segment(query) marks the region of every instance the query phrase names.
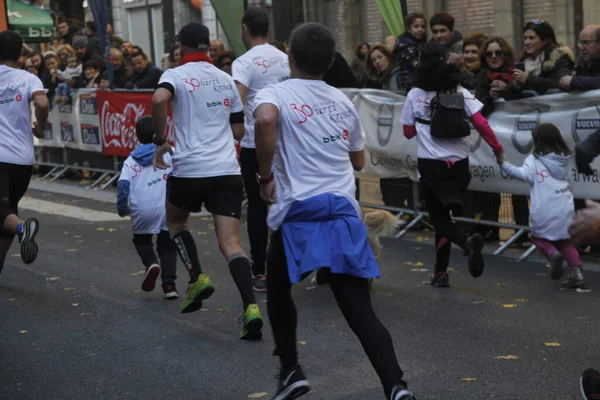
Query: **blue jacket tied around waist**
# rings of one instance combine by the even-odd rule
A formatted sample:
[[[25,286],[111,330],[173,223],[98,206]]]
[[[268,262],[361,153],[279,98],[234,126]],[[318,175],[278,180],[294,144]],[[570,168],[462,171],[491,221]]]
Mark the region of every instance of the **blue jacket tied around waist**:
[[[293,285],[302,280],[311,272],[322,267],[329,267],[332,273],[339,274],[347,274],[363,278],[379,278],[379,271],[376,259],[368,243],[366,227],[358,216],[355,208],[346,198],[330,194],[323,194],[305,200],[293,203],[280,229],[282,234],[290,280]]]

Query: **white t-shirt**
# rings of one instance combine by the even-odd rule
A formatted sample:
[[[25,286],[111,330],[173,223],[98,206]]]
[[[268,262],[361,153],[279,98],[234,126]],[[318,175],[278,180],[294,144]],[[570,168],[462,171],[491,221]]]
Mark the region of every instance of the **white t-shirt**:
[[[277,126],[277,141],[272,170],[274,176],[277,200],[270,208],[267,221],[270,229],[277,230],[285,218],[293,201],[305,200],[316,195],[328,193],[345,197],[352,203],[360,216],[360,209],[355,197],[355,181],[354,172],[348,153],[363,150],[365,146],[364,134],[354,104],[340,91],[319,80],[291,79],[282,83],[270,86],[260,91],[255,100],[256,107],[266,103],[275,105],[279,111]]]
[[[172,170],[169,166],[166,170],[158,169],[155,171],[152,165],[142,166],[130,156],[129,156],[124,163],[119,181],[129,181],[130,185],[129,200],[131,213],[132,229],[133,233],[138,234],[158,234],[162,230],[168,231],[165,209],[167,179]],[[167,153],[164,157],[166,163],[171,164],[171,156]]]
[[[230,114],[243,111],[243,106],[233,78],[207,62],[191,62],[182,66],[167,70],[162,74],[159,83],[170,83],[176,90],[171,100],[175,137],[175,146],[177,150],[173,157],[173,176],[186,178],[199,177],[209,177],[229,175],[240,175],[240,168],[237,160],[233,134],[230,123]]]
[[[45,94],[47,91],[38,77],[26,71],[12,68],[4,65],[0,65],[0,162],[23,165],[32,165],[34,160],[33,138],[30,103],[34,94]]]
[[[470,148],[468,138],[446,139],[433,138],[430,133],[430,126],[416,121],[416,117],[426,120],[431,120],[430,107],[430,102],[436,96],[436,92],[428,92],[418,88],[412,88],[407,96],[400,120],[403,125],[416,126],[418,143],[417,152],[417,158],[432,159],[447,161],[456,161],[464,159],[468,157]],[[465,111],[469,118],[483,109],[483,104],[472,94],[466,89],[459,87],[457,91],[462,92],[464,97]]]
[[[234,61],[232,68],[233,79],[238,82],[244,85],[248,88],[247,99],[245,107],[245,135],[241,142],[242,147],[249,148],[255,148],[254,126],[255,122],[253,116],[253,112],[255,108],[255,99],[258,92],[266,86],[279,83],[289,79],[290,73],[289,63],[287,55],[269,44],[265,44],[254,47]]]

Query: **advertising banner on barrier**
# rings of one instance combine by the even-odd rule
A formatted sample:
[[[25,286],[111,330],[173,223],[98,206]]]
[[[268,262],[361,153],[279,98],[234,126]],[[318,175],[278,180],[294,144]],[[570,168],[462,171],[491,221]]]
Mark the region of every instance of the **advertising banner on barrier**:
[[[127,157],[135,147],[137,143],[135,132],[135,123],[140,117],[151,114],[152,102],[152,93],[146,92],[139,93],[131,92],[113,92],[98,90],[96,93],[102,151],[104,155],[111,156],[113,155]],[[167,124],[167,140],[173,145],[174,129],[171,118],[171,109],[169,105],[168,111]]]
[[[553,123],[560,129],[567,144],[573,149],[576,144],[600,127],[600,90],[574,94],[564,93],[496,103],[496,107],[489,119],[489,123],[503,146],[510,162],[517,166],[521,166],[524,160],[534,150],[530,131],[539,124],[546,122]],[[406,97],[394,93],[376,90],[359,90],[349,89],[344,91],[357,107],[366,136],[368,150],[366,167],[363,173],[377,177],[388,178],[409,176],[413,180],[418,180],[416,152],[418,139],[408,140],[403,135],[403,126],[399,121]],[[502,172],[497,164],[491,148],[484,142],[479,134],[473,129],[469,140],[471,144],[470,162],[472,177],[470,189],[491,192],[519,194],[529,194],[528,184],[512,179]],[[592,165],[595,174],[589,177],[577,173],[574,162],[571,169],[572,190],[576,198],[600,199],[600,157]]]

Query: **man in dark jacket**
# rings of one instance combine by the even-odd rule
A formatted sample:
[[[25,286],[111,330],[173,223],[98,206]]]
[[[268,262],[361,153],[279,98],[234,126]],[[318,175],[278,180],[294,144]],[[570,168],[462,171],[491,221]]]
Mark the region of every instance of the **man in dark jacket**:
[[[134,74],[126,84],[125,89],[155,89],[157,86],[163,71],[152,65],[148,59],[147,55],[141,52],[134,52],[131,56],[132,62],[134,69]]]
[[[582,91],[589,90],[600,89],[600,25],[592,25],[584,28],[579,35],[579,42],[580,56],[574,72],[571,76],[565,76],[560,79],[560,87],[565,90]]]

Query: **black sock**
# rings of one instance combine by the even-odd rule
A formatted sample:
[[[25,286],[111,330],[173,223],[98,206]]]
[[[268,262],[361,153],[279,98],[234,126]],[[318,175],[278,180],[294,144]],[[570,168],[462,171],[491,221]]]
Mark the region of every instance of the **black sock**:
[[[250,304],[256,304],[256,301],[253,290],[251,268],[249,260],[245,255],[240,253],[241,254],[235,254],[228,258],[229,266],[231,274],[236,284],[241,295],[244,306],[244,312]]]
[[[190,283],[195,282],[200,274],[202,273],[196,246],[194,240],[189,231],[181,231],[173,236],[173,241],[179,255],[187,269],[190,275]]]

